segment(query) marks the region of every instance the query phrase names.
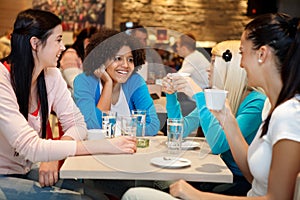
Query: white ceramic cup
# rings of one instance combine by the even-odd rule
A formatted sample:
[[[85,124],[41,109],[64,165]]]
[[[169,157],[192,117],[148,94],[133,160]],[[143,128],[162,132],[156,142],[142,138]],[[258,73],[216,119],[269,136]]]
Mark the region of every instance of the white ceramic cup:
[[[192,74],[188,73],[178,72],[176,73],[171,73],[171,76],[177,76],[188,77]]]
[[[89,129],[88,131],[88,135],[87,139],[90,140],[97,140],[104,139],[105,137],[105,131],[101,129]]]
[[[185,73],[177,72],[176,73],[172,73],[168,74],[168,77],[172,78],[171,79],[171,83],[169,83],[169,89],[174,89],[173,82],[173,77],[188,77],[192,74],[188,73]]]
[[[225,102],[227,95],[228,91],[219,89],[205,89],[204,92],[206,103],[207,108],[212,110],[216,110],[218,111],[222,110],[225,104]]]

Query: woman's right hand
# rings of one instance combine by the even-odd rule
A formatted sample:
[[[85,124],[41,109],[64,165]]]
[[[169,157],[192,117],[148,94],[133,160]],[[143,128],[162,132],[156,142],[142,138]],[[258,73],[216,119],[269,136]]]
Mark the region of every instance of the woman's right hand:
[[[112,144],[111,153],[127,153],[131,154],[136,152],[137,148],[136,137],[128,136],[119,136],[121,137],[117,137],[107,140]]]
[[[94,75],[101,80],[102,80],[102,81],[104,84],[108,82],[112,82],[112,80],[108,73],[107,74],[106,69],[104,65],[102,65],[94,71]]]
[[[107,139],[94,140],[78,141],[77,143],[77,147],[75,155],[81,155],[100,154],[132,154],[136,152],[137,146],[137,142],[136,137],[128,136],[120,136],[115,138]]]

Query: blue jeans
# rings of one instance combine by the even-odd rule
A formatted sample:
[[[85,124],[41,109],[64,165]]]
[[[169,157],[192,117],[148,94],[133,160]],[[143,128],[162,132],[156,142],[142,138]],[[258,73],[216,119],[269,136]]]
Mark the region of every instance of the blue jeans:
[[[54,200],[58,199],[71,200],[99,199],[108,200],[108,198],[105,194],[98,190],[94,188],[87,187],[82,183],[78,181],[71,179],[60,179],[54,186],[48,187],[41,187],[38,181],[38,169],[32,169],[28,174],[22,175],[17,174],[15,175],[0,175],[0,200],[20,199],[24,200],[41,199]]]
[[[86,197],[79,193],[53,186],[51,187],[40,187],[39,183],[34,181],[21,178],[12,177],[0,176],[0,198],[1,200],[20,199],[24,200],[41,199],[63,199],[67,200],[71,199],[76,200],[87,199],[91,199],[87,197]]]

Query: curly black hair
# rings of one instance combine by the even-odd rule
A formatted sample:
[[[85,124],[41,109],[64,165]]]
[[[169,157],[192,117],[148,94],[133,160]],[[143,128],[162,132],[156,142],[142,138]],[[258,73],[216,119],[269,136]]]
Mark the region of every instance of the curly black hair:
[[[113,59],[117,52],[124,46],[129,46],[132,51],[134,62],[135,71],[141,68],[141,65],[145,63],[145,53],[143,48],[139,41],[131,36],[130,36],[123,32],[119,32],[115,30],[104,28],[102,28],[99,32],[95,33],[91,38],[89,43],[86,48],[85,57],[83,64],[83,68],[84,72],[88,75],[92,75],[96,69],[97,69],[109,59]]]

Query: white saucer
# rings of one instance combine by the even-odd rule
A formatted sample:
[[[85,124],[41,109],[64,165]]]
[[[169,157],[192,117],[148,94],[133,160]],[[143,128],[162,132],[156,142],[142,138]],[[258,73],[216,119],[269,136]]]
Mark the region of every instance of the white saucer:
[[[182,143],[182,147],[180,147],[184,150],[192,149],[196,148],[200,146],[200,143],[194,141],[188,140],[187,140]]]
[[[166,156],[164,157],[158,157],[152,158],[150,162],[154,165],[165,168],[181,168],[186,167],[191,165],[191,161],[187,159],[183,158],[175,157]]]
[[[184,140],[182,143],[181,149],[183,150],[187,150],[196,148],[200,146],[200,143],[189,140]],[[168,143],[169,142],[166,142],[166,146]]]

